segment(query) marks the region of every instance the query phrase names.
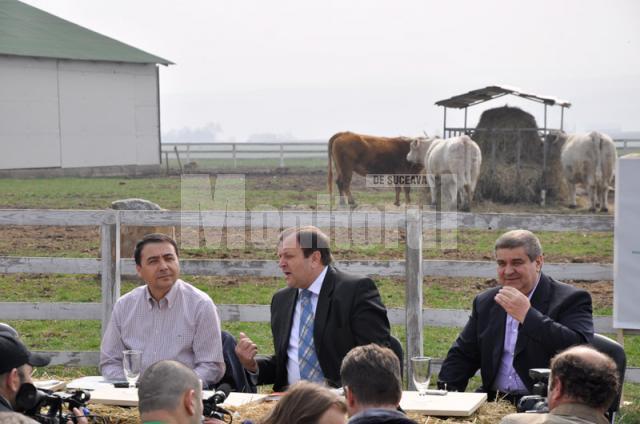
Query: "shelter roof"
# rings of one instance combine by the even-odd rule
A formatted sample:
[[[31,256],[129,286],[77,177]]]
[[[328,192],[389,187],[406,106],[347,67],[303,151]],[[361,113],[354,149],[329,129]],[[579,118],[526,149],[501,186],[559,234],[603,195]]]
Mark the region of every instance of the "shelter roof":
[[[544,96],[525,92],[519,88],[505,85],[494,85],[475,90],[443,100],[438,101],[434,104],[450,108],[464,108],[503,96],[509,94],[514,95],[549,105],[556,105],[564,107],[570,107],[572,103],[550,96]]]
[[[171,61],[151,54],[68,21],[16,0],[0,0],[0,54],[8,55],[62,59],[102,61],[133,63],[151,63],[167,65],[173,64]]]

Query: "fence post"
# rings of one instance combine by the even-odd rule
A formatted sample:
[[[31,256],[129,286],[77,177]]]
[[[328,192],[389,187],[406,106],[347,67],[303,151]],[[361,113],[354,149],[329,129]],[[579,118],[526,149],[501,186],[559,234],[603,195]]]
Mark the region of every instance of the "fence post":
[[[236,145],[234,142],[232,145],[232,155],[234,166],[234,168],[237,168],[236,150]]]
[[[280,165],[279,163],[280,168],[284,168],[284,145],[282,144],[280,144]]]
[[[119,232],[119,226],[116,221],[117,211],[107,211],[105,214],[105,219],[101,226],[101,264],[102,272],[101,276],[102,300],[102,319],[101,332],[103,336],[109,322],[114,305],[120,295],[120,275],[119,271],[120,253],[118,244]]]
[[[413,209],[406,212],[406,257],[405,266],[406,284],[405,288],[406,300],[406,356],[405,360],[406,362],[407,378],[409,390],[416,390],[411,377],[413,371],[411,367],[411,363],[410,358],[414,356],[421,356],[423,352],[423,327],[422,306],[423,300],[422,285],[423,281],[422,262],[422,216],[420,210]]]

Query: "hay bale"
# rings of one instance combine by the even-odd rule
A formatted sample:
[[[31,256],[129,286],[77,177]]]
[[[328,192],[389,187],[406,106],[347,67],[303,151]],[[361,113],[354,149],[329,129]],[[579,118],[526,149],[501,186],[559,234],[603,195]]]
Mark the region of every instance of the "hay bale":
[[[539,203],[543,180],[543,144],[537,132],[532,130],[538,128],[535,118],[530,114],[517,107],[505,106],[484,111],[472,136],[482,150],[483,159],[476,194],[476,198],[506,203]],[[547,197],[556,198],[560,184],[559,161],[560,150],[556,152],[548,152],[547,171],[544,177],[546,188],[553,188],[547,192]]]
[[[125,226],[121,226],[120,240],[120,254],[121,258],[133,258],[136,243],[147,234],[154,233],[163,233],[175,239],[175,228],[172,226]],[[133,198],[113,201],[111,207],[115,210],[165,210],[157,204],[144,199],[140,199]]]

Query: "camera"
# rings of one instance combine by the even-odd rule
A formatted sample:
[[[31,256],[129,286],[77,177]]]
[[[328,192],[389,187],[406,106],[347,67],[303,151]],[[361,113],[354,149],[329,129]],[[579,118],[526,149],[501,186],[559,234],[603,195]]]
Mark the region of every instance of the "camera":
[[[72,393],[66,393],[60,392],[54,393],[50,391],[37,389],[32,383],[23,383],[16,396],[16,411],[30,417],[43,424],[58,424],[65,423],[69,420],[75,423],[76,419],[75,415],[71,412],[67,413],[63,412],[63,406],[67,405],[67,410],[70,411],[74,408],[78,408],[82,410],[90,399],[90,395],[88,391],[82,390],[77,390]]]
[[[227,411],[217,405],[224,402],[232,389],[227,383],[222,383],[210,398],[203,400],[203,417],[210,417],[218,419],[224,421],[223,419],[225,414],[232,415]]]
[[[532,391],[532,395],[523,396],[518,403],[516,407],[518,413],[523,412],[544,413],[549,412],[547,398],[550,370],[546,368],[535,368],[529,370],[529,375],[534,382]]]

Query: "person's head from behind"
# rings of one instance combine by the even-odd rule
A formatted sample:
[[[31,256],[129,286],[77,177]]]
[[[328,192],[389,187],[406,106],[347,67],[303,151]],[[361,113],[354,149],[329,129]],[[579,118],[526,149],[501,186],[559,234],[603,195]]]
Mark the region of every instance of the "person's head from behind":
[[[137,242],[134,252],[134,257],[136,264],[136,269],[139,276],[148,286],[152,295],[162,297],[169,291],[180,275],[180,269],[177,244],[172,238],[164,234],[155,233],[145,235],[142,239]]]
[[[183,423],[200,423],[203,409],[201,383],[196,374],[189,368],[179,362],[170,360],[164,360],[155,363],[147,368],[140,378],[138,390],[139,402],[138,406],[142,421],[173,421]]]
[[[330,250],[330,240],[320,229],[311,226],[289,228],[280,233],[277,251],[279,259],[279,265],[285,276],[288,287],[305,289],[309,287],[326,266],[330,265],[333,259]]]
[[[45,366],[50,362],[50,358],[42,355],[30,352],[22,342],[18,338],[4,333],[0,335],[0,377],[0,394],[15,408],[15,403],[16,395],[22,384],[32,382],[31,375],[35,367]]]
[[[369,408],[377,408],[396,409],[400,402],[402,394],[402,381],[400,373],[400,363],[398,358],[391,349],[374,344],[354,347],[344,358],[341,367],[341,377],[347,402],[348,411],[350,416]]]
[[[282,423],[297,424],[342,424],[346,423],[346,415],[347,411],[346,406],[336,393],[325,387],[317,384],[305,381],[301,381],[291,386],[287,392],[279,401],[267,417],[260,421],[260,424],[278,424]]]
[[[572,347],[556,355],[551,361],[551,369],[548,398],[550,410],[563,403],[580,403],[591,407],[603,412],[607,410],[618,393],[620,384],[616,364],[610,357],[586,345]]]
[[[22,414],[15,412],[0,412],[0,424],[34,424],[38,422]]]

